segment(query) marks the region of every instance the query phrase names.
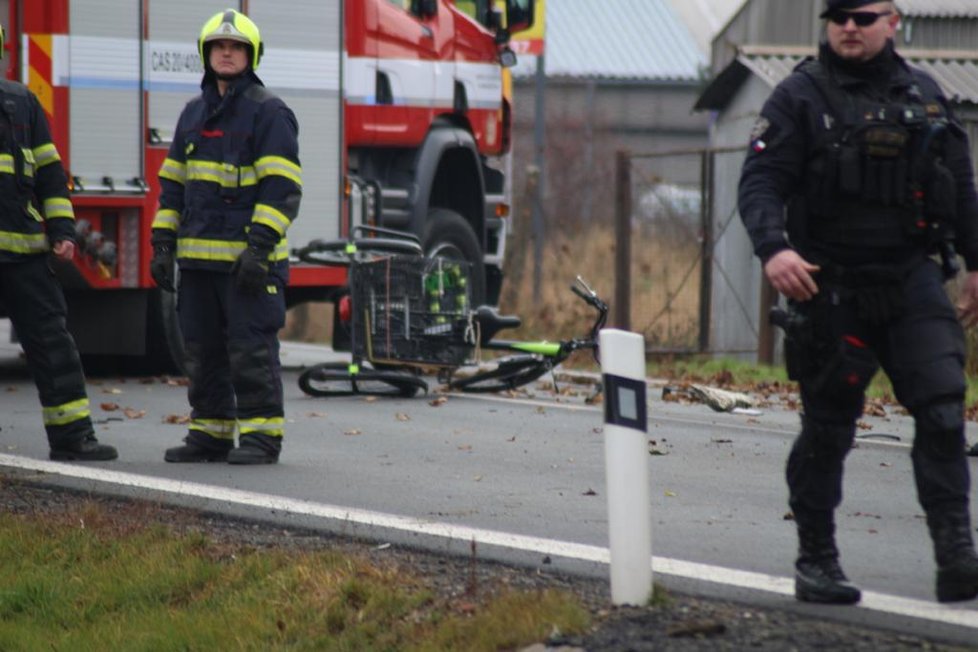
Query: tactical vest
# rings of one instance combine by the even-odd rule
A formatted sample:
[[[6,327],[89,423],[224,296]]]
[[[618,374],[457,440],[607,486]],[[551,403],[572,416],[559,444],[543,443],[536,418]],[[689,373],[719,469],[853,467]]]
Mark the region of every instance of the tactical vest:
[[[819,61],[809,58],[795,69],[810,78],[829,110],[821,115],[805,181],[808,215],[807,236],[825,244],[864,245],[876,248],[896,248],[918,243],[929,248],[939,239],[940,225],[953,221],[955,206],[954,178],[940,160],[949,117],[937,97],[924,97],[916,78],[900,99],[882,103],[844,91]]]

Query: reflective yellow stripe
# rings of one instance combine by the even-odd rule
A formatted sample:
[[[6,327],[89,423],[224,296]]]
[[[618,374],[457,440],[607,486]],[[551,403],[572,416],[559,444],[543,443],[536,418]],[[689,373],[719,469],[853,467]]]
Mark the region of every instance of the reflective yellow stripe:
[[[0,154],[0,173],[13,174],[15,170],[14,167],[14,159],[12,155],[8,154]]]
[[[44,220],[41,214],[37,210],[32,203],[29,202],[26,207],[27,212],[38,222],[43,222]]]
[[[38,168],[44,167],[44,166],[61,160],[56,148],[54,144],[49,143],[35,148],[33,150],[33,157]]]
[[[186,168],[184,164],[167,157],[161,166],[158,174],[160,178],[168,179],[177,183],[184,184],[186,177]]]
[[[266,204],[258,203],[255,207],[253,215],[253,222],[265,225],[271,228],[281,236],[284,236],[292,221],[284,214],[273,207]]]
[[[256,161],[255,166],[259,180],[271,175],[277,175],[285,177],[291,180],[298,185],[302,186],[301,171],[301,167],[295,163],[283,157],[273,156],[261,157]]]
[[[234,440],[236,422],[232,419],[193,419],[189,425],[189,429],[198,431],[217,439],[222,440]]]
[[[57,197],[59,198],[48,198],[43,201],[43,207],[45,216],[49,219],[54,218],[67,218],[74,219],[74,214],[72,205],[69,199]]]
[[[45,234],[41,233],[37,234],[28,234],[0,231],[0,250],[23,254],[41,253],[47,251],[49,247]]]
[[[34,177],[37,166],[34,155],[33,150],[26,148],[21,148],[23,156],[24,172],[25,176],[30,177]]]
[[[247,246],[246,241],[234,242],[195,238],[179,238],[177,244],[177,257],[183,259],[190,259],[233,262]]]
[[[68,424],[90,416],[90,408],[88,398],[84,398],[57,406],[51,407],[44,407],[42,410],[43,423],[47,426],[55,426]]]
[[[187,259],[232,262],[241,254],[247,246],[247,242],[239,241],[233,242],[213,239],[193,238],[179,238],[177,242],[177,259]],[[274,252],[269,256],[269,260],[273,262],[288,259],[288,246],[284,237],[278,244]]]
[[[179,212],[171,209],[159,209],[157,212],[151,225],[151,229],[164,229],[176,231],[179,225],[180,220],[180,216]]]
[[[270,418],[239,419],[239,431],[241,435],[252,434],[261,434],[272,437],[284,437],[284,425],[285,421],[283,417],[274,417]]]
[[[251,186],[257,185],[257,175],[254,167],[247,166],[239,168],[234,165],[216,162],[194,160],[187,163],[187,181],[199,181],[212,182],[227,188]]]

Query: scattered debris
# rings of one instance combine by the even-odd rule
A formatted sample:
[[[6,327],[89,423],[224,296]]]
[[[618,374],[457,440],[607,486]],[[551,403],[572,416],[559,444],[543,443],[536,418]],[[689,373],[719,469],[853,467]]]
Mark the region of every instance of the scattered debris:
[[[717,412],[730,412],[738,408],[744,409],[754,407],[754,400],[747,394],[696,384],[664,386],[662,393],[663,400],[669,402],[680,402],[684,399],[689,402],[703,402]],[[743,412],[755,416],[762,413],[756,410],[751,412]]]

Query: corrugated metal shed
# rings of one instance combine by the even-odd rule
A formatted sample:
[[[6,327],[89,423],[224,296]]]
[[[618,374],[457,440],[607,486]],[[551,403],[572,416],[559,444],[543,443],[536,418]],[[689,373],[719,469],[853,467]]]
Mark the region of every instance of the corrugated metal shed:
[[[814,54],[814,50],[799,48],[756,47],[742,49],[735,62],[714,79],[701,96],[695,108],[699,110],[723,108],[746,77],[748,72],[756,75],[772,88],[785,78],[806,54]],[[932,76],[940,85],[948,97],[958,102],[978,104],[978,53],[947,52],[942,54],[938,51],[916,52],[904,49],[899,52],[913,65],[920,68]]]
[[[549,0],[546,4],[546,36],[545,69],[547,77],[591,78],[693,82],[698,81],[701,68],[706,65],[706,59],[687,28],[666,0]],[[532,75],[535,70],[535,57],[523,56],[513,72],[516,77]]]
[[[934,17],[967,17],[978,18],[978,1],[974,0],[896,0],[897,6],[902,13],[907,16]]]

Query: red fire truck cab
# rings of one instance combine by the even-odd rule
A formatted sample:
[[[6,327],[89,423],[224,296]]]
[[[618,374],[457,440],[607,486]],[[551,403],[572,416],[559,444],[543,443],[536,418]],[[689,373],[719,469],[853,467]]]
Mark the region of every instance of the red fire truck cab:
[[[304,193],[299,216],[287,235],[292,251],[313,239],[342,237],[355,224],[368,223],[417,233],[428,251],[474,262],[473,300],[497,301],[510,201],[505,159],[509,149],[512,111],[505,67],[513,62],[508,36],[533,24],[534,0],[147,0],[0,0],[0,18],[7,30],[7,77],[25,82],[41,100],[70,179],[80,248],[74,264],[55,264],[69,303],[69,326],[83,355],[134,355],[147,369],[179,365],[183,354],[172,294],[157,290],[149,274],[150,228],[158,198],[157,174],[181,109],[199,90],[202,69],[195,43],[203,21],[230,5],[248,14],[260,28],[265,50],[258,73],[266,85],[288,103],[298,118]],[[345,285],[344,269],[294,263],[286,297],[289,307],[308,301],[334,299]]]

